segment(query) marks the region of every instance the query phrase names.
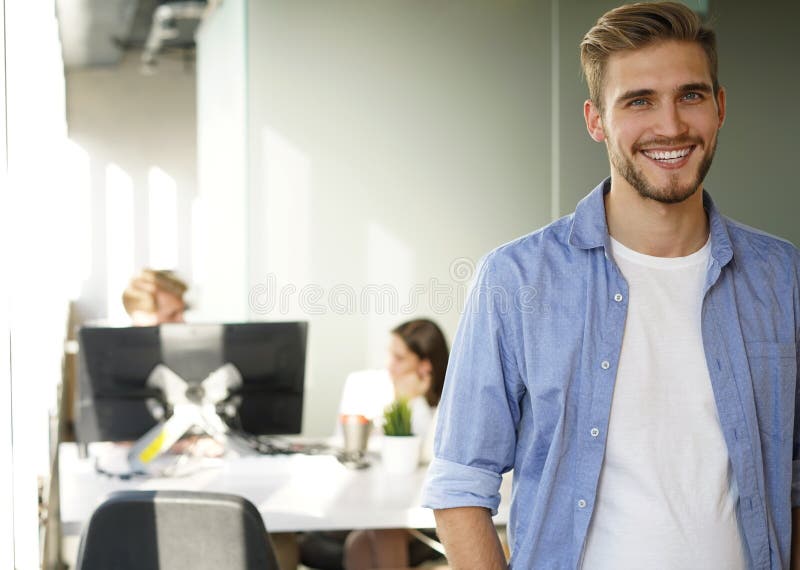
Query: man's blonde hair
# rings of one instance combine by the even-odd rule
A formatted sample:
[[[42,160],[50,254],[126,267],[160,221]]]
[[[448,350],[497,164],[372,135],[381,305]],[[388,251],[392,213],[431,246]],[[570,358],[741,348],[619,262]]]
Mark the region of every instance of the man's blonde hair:
[[[698,15],[685,5],[674,2],[645,2],[620,6],[604,14],[586,34],[580,44],[582,69],[588,85],[591,101],[602,113],[603,107],[602,96],[606,65],[610,56],[616,52],[639,49],[660,41],[674,40],[698,43],[703,49],[708,60],[714,94],[718,93],[719,87],[717,75],[718,70],[715,32],[703,25]]]
[[[156,270],[145,268],[136,276],[132,279],[129,285],[123,293],[123,305],[130,316],[136,311],[155,313],[157,309],[156,291],[165,291],[181,299],[188,286],[170,270]]]

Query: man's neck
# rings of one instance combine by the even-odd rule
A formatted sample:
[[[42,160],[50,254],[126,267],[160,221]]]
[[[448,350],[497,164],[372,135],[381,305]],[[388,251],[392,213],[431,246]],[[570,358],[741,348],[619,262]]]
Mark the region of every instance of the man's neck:
[[[680,257],[689,255],[702,248],[708,239],[709,231],[708,219],[703,206],[702,186],[691,196],[682,202],[673,204],[667,204],[643,197],[625,181],[616,181],[612,178],[611,190],[604,197],[607,223],[610,235],[616,240],[632,250],[648,255],[660,257]]]

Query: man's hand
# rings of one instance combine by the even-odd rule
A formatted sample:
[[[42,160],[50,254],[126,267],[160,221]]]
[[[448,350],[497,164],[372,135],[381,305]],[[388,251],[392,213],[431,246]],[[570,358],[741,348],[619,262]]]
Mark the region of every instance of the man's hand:
[[[437,524],[437,534],[445,548],[448,561],[452,570],[462,570],[478,568],[489,570],[503,570],[507,568],[506,560],[495,528],[488,510],[480,507],[460,507],[434,511]]]

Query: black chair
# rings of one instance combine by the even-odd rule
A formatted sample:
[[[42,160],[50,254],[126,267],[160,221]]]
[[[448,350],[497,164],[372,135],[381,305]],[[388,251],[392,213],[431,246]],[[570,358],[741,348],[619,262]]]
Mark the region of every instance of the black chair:
[[[76,570],[279,570],[262,518],[254,505],[242,497],[226,494],[185,491],[124,491],[113,494],[95,510],[83,531],[76,564]]]

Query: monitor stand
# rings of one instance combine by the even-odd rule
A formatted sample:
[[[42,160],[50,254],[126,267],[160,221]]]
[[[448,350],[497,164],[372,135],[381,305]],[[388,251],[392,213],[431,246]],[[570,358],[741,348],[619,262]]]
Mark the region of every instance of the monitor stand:
[[[229,397],[231,389],[241,386],[242,380],[241,375],[234,365],[226,363],[210,374],[201,383],[189,383],[167,366],[160,364],[154,368],[147,380],[148,387],[159,388],[163,393],[167,402],[172,406],[173,414],[165,421],[161,421],[135,442],[127,456],[132,471],[147,472],[150,464],[158,457],[167,451],[184,435],[192,428],[198,428],[220,443],[227,449],[242,455],[253,454],[253,449],[245,439],[233,433],[216,411],[217,405],[223,402]]]

